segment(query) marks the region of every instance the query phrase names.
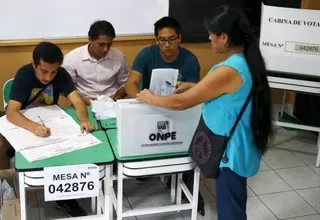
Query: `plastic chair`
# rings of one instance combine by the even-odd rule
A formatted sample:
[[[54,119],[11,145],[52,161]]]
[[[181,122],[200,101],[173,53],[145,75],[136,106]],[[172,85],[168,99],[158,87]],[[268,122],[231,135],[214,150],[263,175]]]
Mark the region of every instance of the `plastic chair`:
[[[12,84],[13,82],[13,78],[12,78],[7,81],[5,83],[3,87],[3,102],[4,110],[7,105],[9,100],[11,89]]]

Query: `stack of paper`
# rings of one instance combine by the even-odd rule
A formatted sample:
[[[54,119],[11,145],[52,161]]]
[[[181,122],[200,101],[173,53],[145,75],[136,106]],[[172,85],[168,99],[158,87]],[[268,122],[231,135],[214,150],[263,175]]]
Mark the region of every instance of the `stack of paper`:
[[[116,102],[114,102],[114,100],[109,97],[105,96],[101,96],[96,99],[98,100],[91,101],[92,112],[96,113],[95,114],[95,118],[99,120],[109,119],[112,118],[116,118]]]
[[[38,107],[20,111],[24,116],[31,120],[41,124],[40,119],[42,120],[46,127],[50,128],[51,134],[49,137],[41,137],[35,136],[32,132],[14,125],[7,120],[6,116],[0,117],[0,132],[9,142],[17,152],[19,152],[30,162],[47,158],[65,153],[84,148],[96,145],[102,142],[91,134],[82,134],[79,126],[73,119],[73,118],[56,105],[51,105],[53,106]]]

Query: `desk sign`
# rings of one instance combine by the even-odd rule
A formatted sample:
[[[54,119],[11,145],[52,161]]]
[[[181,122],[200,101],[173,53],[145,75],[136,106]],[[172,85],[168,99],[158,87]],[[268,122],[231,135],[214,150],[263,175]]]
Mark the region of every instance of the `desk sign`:
[[[74,199],[92,197],[97,197],[99,194],[99,167],[93,164],[87,164],[85,165],[63,166],[44,168],[44,183],[45,197],[45,201],[52,201]]]
[[[261,32],[260,35],[260,49],[265,60],[267,69],[273,71],[285,72],[308,75],[320,76],[319,68],[320,56],[320,10],[297,9],[281,7],[267,6],[262,4]]]

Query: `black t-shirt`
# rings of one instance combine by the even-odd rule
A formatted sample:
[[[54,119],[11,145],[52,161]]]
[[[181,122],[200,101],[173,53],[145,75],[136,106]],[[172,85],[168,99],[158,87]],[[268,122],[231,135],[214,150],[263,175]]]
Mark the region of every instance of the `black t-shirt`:
[[[18,70],[15,76],[11,89],[10,96],[10,100],[14,100],[22,104],[21,109],[31,106],[35,106],[50,105],[57,104],[60,95],[67,96],[76,89],[73,83],[72,79],[68,73],[64,68],[60,67],[56,75],[51,83],[47,85],[41,83],[37,78],[32,64],[27,64]],[[32,100],[37,94],[37,93],[42,90],[41,94],[31,103],[28,104],[29,100]]]

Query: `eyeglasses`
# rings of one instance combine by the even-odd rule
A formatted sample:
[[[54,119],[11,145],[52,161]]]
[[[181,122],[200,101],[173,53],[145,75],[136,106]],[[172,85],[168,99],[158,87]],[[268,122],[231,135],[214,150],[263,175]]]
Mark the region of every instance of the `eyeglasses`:
[[[169,37],[168,39],[160,37],[158,38],[158,42],[161,44],[165,44],[167,42],[170,44],[176,43],[178,39],[178,36],[171,36],[173,37]]]

